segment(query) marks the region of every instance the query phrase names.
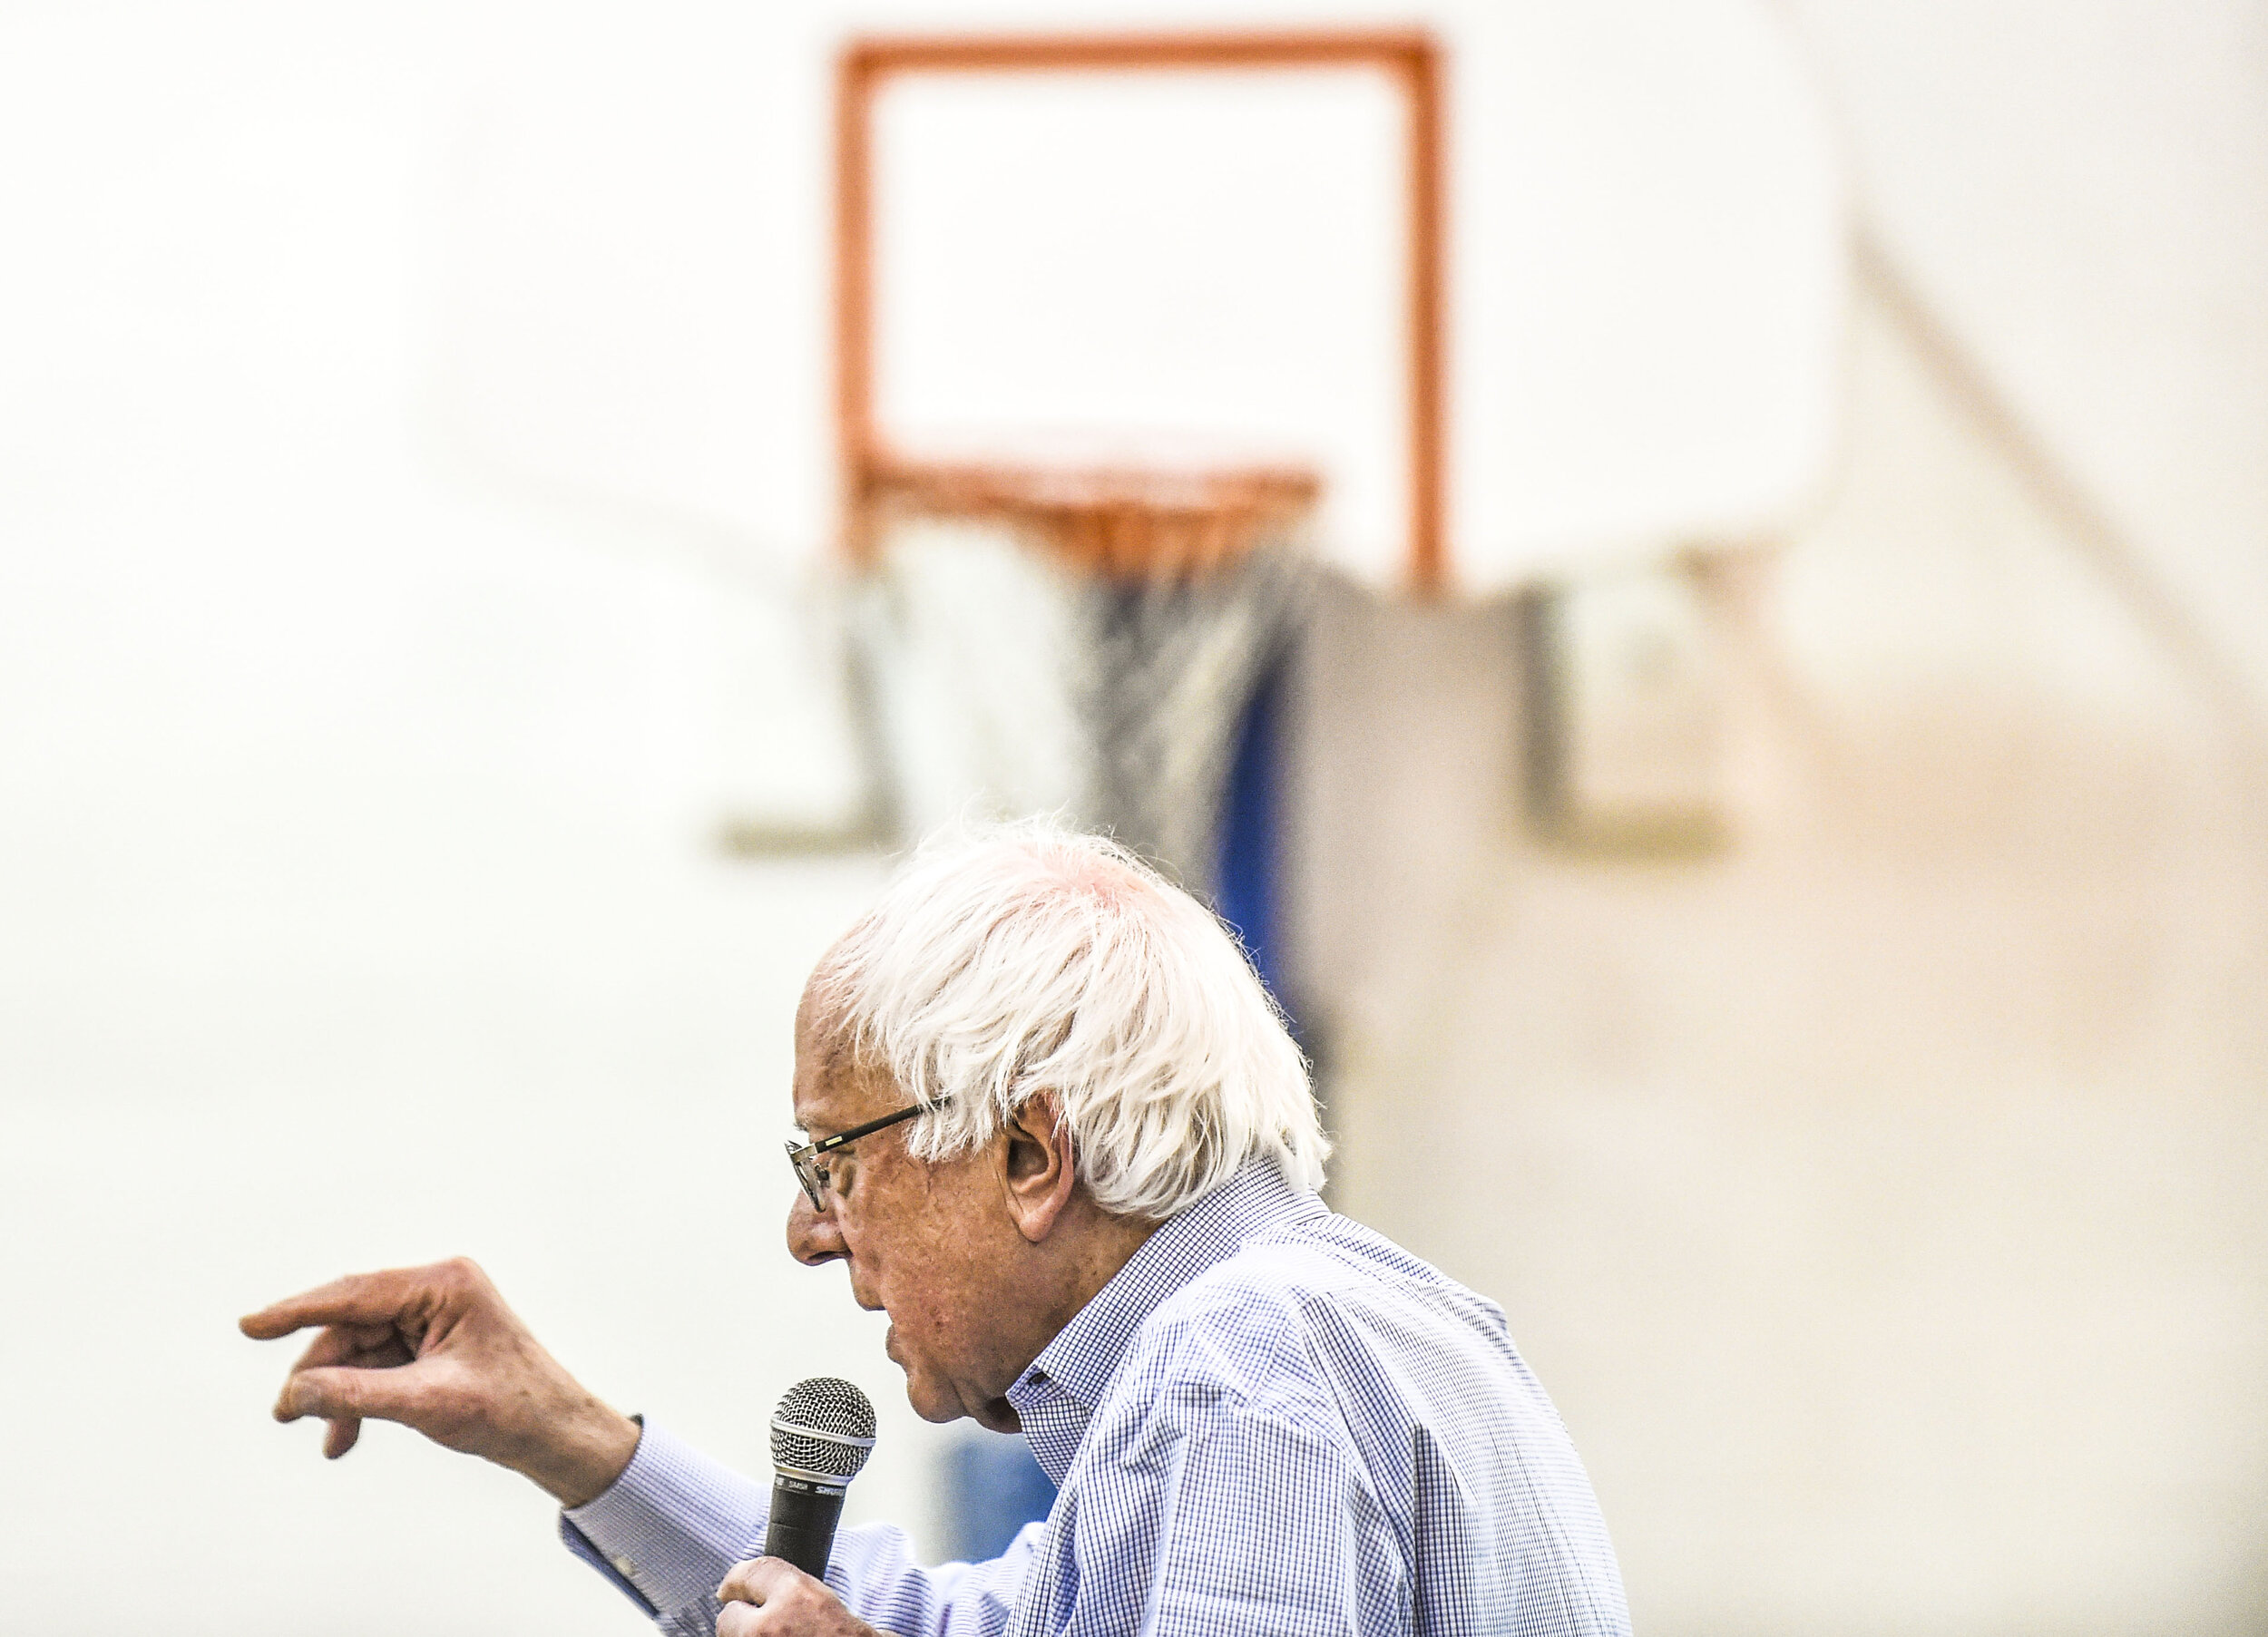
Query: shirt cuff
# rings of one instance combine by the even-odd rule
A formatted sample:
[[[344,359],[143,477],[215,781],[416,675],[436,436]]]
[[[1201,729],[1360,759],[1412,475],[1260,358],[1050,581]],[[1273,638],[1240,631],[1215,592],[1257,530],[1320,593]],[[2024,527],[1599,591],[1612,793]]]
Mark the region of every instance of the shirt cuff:
[[[768,1514],[768,1488],[699,1453],[649,1420],[631,1461],[611,1487],[588,1504],[562,1513],[562,1537],[570,1549],[599,1568],[664,1624],[673,1627],[690,1610],[702,1632],[714,1626],[716,1588],[733,1564],[759,1554]]]

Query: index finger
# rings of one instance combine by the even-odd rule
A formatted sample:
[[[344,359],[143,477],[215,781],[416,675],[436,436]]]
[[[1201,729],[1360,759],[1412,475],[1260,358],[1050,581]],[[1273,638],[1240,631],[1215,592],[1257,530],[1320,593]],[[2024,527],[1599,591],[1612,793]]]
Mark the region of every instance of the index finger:
[[[394,1323],[423,1287],[422,1270],[392,1270],[375,1273],[347,1276],[277,1302],[240,1319],[239,1327],[243,1335],[257,1340],[275,1340],[311,1325],[379,1325]]]

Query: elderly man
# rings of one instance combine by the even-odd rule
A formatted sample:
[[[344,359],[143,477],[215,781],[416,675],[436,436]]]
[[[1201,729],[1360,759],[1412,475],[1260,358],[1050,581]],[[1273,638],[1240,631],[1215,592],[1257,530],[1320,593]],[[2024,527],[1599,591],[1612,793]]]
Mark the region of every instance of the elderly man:
[[[679,1637],[835,1632],[1627,1633],[1620,1577],[1588,1479],[1550,1404],[1511,1346],[1501,1310],[1318,1201],[1326,1151],[1301,1057],[1236,943],[1205,909],[1108,841],[1031,823],[932,845],[813,973],[797,1018],[797,1195],[787,1237],[799,1261],[845,1262],[855,1301],[891,1317],[887,1346],[922,1416],[1022,1431],[1060,1492],[1051,1513],[992,1563],[922,1567],[887,1525],[846,1531],[822,1583],[760,1557],[768,1490],[596,1401],[541,1349],[470,1262],[347,1279],[245,1319],[255,1338],[325,1326],[285,1382],[277,1417],[327,1418],[326,1454],[344,1454],[366,1417],[391,1419],[527,1475],[562,1502],[563,1537]]]

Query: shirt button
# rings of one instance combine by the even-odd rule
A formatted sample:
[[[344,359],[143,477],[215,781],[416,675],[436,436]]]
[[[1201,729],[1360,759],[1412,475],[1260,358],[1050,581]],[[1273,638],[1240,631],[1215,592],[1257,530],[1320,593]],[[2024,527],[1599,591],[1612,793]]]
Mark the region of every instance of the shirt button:
[[[615,1555],[611,1561],[612,1567],[626,1579],[633,1578],[635,1572],[635,1563],[627,1554]]]

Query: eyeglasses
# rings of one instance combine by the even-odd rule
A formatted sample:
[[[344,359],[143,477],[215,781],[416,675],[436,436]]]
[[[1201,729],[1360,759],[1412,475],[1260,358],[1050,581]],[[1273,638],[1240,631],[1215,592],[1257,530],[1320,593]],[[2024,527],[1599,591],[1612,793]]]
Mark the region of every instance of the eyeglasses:
[[[825,1211],[830,1174],[821,1157],[859,1138],[930,1111],[951,1099],[942,1097],[929,1105],[914,1105],[812,1144],[798,1145],[790,1141],[786,1145],[788,1158],[799,1184],[816,1211]]]

